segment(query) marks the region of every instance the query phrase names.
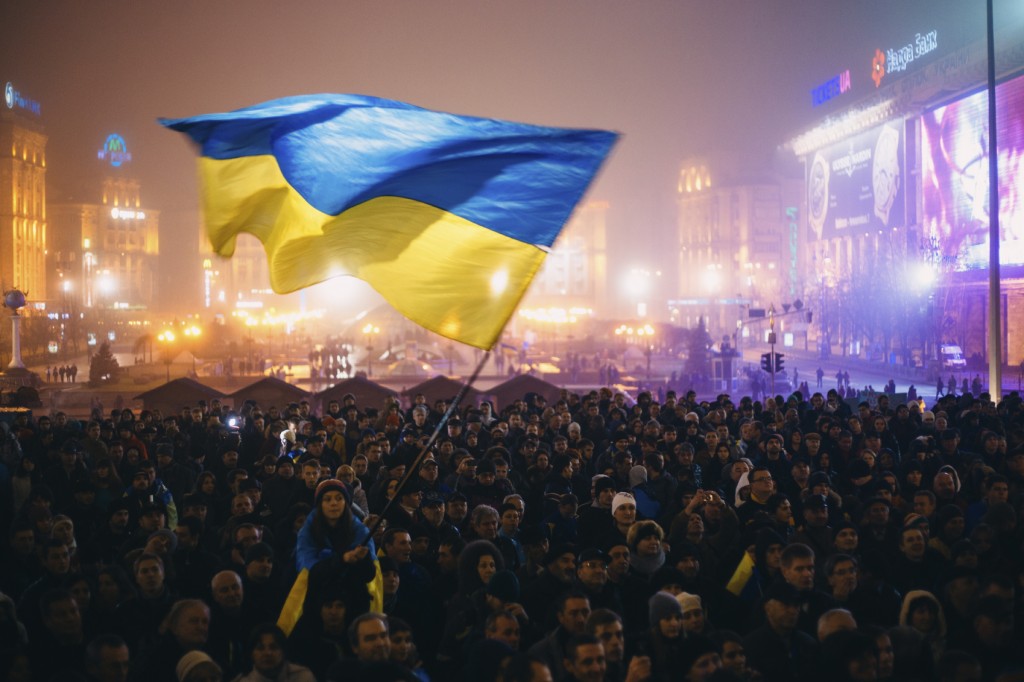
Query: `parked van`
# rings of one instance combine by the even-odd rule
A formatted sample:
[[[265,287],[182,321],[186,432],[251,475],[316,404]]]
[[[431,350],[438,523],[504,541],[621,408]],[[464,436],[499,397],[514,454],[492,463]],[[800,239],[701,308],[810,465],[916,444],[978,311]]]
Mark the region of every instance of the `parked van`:
[[[962,349],[959,345],[950,344],[948,345],[940,345],[939,350],[939,358],[944,369],[961,370],[966,369],[967,363],[964,357]]]

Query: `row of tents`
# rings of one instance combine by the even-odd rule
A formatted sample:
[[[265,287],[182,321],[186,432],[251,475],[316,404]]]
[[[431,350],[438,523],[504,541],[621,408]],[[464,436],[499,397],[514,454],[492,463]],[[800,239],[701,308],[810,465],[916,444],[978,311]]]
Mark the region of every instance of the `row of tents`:
[[[216,399],[234,408],[238,408],[250,399],[265,409],[273,406],[282,407],[308,399],[315,410],[320,410],[332,400],[342,401],[343,396],[352,394],[360,408],[372,407],[381,408],[388,397],[400,397],[405,405],[411,404],[414,395],[423,394],[431,406],[438,400],[451,400],[464,386],[463,382],[444,376],[434,377],[412,387],[397,391],[361,376],[346,379],[322,391],[314,393],[275,377],[268,376],[259,379],[231,393],[226,393],[192,378],[179,378],[135,396],[135,400],[141,401],[143,409],[158,409],[165,414],[177,414],[183,407],[196,405],[200,400],[210,401]],[[525,374],[516,376],[486,391],[470,386],[462,402],[462,406],[477,405],[483,400],[491,400],[496,412],[531,393],[542,395],[551,404],[561,396],[561,388],[535,376]]]

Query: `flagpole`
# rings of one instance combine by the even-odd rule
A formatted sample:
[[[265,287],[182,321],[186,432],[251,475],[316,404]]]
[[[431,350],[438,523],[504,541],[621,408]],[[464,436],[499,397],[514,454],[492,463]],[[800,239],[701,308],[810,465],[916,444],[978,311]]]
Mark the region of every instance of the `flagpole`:
[[[424,444],[411,466],[407,467],[406,471],[399,483],[393,496],[387,503],[376,519],[369,528],[369,532],[361,544],[366,545],[371,540],[390,509],[400,498],[404,487],[413,476],[418,474],[419,467],[451,417],[456,411],[460,403],[476,380],[482,371],[491,352],[487,351],[483,355],[467,382],[462,386],[450,405],[439,421],[428,441]]]
[[[997,129],[995,48],[993,0],[987,0],[988,109],[989,203],[989,283],[988,330],[989,392],[993,401],[998,404],[1002,396],[1002,318],[1001,314],[999,196]]]

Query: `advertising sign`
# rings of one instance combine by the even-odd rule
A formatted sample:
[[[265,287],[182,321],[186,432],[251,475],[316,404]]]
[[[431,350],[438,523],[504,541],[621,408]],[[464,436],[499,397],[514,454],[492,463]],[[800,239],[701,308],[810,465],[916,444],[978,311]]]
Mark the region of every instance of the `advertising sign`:
[[[923,233],[934,251],[933,258],[949,269],[960,271],[988,268],[989,259],[988,95],[985,90],[928,112],[921,119],[921,146]],[[1001,265],[1024,265],[1024,76],[998,85],[996,90],[999,199],[1000,258]]]
[[[98,160],[109,162],[112,167],[118,167],[127,162],[131,161],[132,155],[127,149],[126,143],[123,137],[117,134],[110,134],[106,140],[103,146],[98,152]]]
[[[17,90],[11,82],[6,82],[4,89],[4,100],[5,104],[8,109],[23,109],[32,113],[37,116],[41,115],[41,108],[39,102],[26,97],[22,93]]]
[[[808,218],[812,239],[826,239],[857,234],[903,224],[905,203],[904,176],[904,138],[901,122],[891,122],[816,152],[808,167]]]

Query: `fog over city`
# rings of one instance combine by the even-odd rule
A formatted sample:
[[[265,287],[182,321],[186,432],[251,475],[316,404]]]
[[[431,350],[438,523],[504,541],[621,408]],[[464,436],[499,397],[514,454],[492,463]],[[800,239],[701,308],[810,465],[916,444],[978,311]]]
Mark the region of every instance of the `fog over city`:
[[[612,271],[640,267],[664,271],[665,298],[687,295],[675,287],[676,190],[681,158],[734,150],[759,163],[788,163],[799,173],[793,155],[775,151],[792,136],[818,121],[829,107],[811,107],[810,90],[844,69],[868,73],[873,46],[895,44],[922,30],[940,29],[944,50],[984,36],[984,3],[941,0],[823,3],[812,0],[696,2],[523,1],[513,2],[277,2],[89,3],[10,0],[0,10],[5,37],[0,46],[0,71],[40,104],[47,133],[49,201],[91,201],[96,191],[96,151],[110,132],[127,140],[144,205],[160,210],[160,283],[156,304],[160,309],[199,304],[201,275],[197,249],[198,197],[192,148],[156,124],[156,118],[231,110],[281,96],[323,92],[359,93],[401,100],[433,109],[549,125],[602,128],[622,132],[622,140],[587,198],[610,201],[608,224]],[[844,104],[870,94],[861,79]]]

